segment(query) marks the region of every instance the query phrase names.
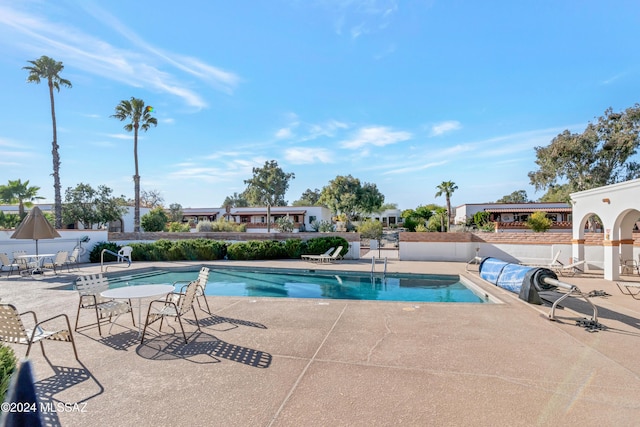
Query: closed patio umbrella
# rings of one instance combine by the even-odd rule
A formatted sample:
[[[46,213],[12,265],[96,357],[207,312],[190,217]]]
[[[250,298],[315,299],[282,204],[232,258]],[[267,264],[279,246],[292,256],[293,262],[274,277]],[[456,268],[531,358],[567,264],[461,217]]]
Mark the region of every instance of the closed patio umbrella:
[[[38,240],[43,239],[52,239],[60,237],[60,235],[47,220],[41,210],[36,205],[22,221],[11,236],[12,239],[30,239],[35,240],[36,246],[36,257],[38,254]]]

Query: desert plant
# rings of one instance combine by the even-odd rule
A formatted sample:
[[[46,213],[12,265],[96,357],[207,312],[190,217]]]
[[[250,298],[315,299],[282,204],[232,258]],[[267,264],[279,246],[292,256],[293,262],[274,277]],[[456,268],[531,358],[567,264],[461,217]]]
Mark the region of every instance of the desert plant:
[[[176,222],[168,222],[165,228],[167,232],[188,232],[190,231],[190,227],[188,223]]]
[[[318,223],[318,228],[316,229],[320,232],[333,232],[335,228],[334,224],[330,221],[326,220],[322,220]]]
[[[415,227],[415,231],[418,232],[425,232],[429,231],[425,225],[421,223]]]
[[[368,219],[360,224],[357,229],[361,236],[361,237],[371,239],[380,240],[383,235],[383,225],[380,221],[376,221]]]

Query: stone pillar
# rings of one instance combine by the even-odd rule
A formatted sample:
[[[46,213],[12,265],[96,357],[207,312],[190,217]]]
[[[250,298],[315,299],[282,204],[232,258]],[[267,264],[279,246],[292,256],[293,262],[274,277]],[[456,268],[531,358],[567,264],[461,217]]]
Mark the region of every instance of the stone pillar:
[[[619,280],[620,276],[620,272],[619,249],[620,241],[616,240],[606,240],[606,238],[603,242],[603,251],[604,259],[603,263],[604,267],[604,279],[613,281],[614,280]]]

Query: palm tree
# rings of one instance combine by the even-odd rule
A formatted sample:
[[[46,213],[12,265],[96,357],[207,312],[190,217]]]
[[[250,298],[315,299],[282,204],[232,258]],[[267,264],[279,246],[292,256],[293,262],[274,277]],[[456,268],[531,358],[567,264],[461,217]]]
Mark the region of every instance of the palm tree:
[[[446,181],[441,183],[441,184],[437,186],[438,191],[435,195],[435,197],[439,197],[444,194],[446,198],[447,210],[447,230],[448,232],[451,224],[451,207],[450,198],[454,191],[458,189],[454,182],[450,181]]]
[[[13,204],[17,203],[19,206],[19,217],[23,218],[25,214],[25,207],[29,207],[33,206],[33,201],[44,198],[45,197],[36,196],[41,187],[35,186],[29,187],[29,181],[21,182],[21,178],[17,180],[9,180],[7,186],[0,186],[0,200],[6,201],[8,203]]]
[[[54,195],[54,202],[55,228],[62,228],[62,209],[61,188],[59,170],[61,164],[58,149],[56,121],[54,98],[53,88],[60,92],[60,85],[71,88],[72,84],[69,80],[61,78],[59,74],[64,68],[62,63],[43,55],[39,59],[31,61],[26,61],[33,65],[22,68],[29,71],[27,82],[40,84],[41,79],[46,79],[48,84],[53,128],[52,153],[53,161]]]
[[[132,121],[124,126],[124,129],[129,132],[134,131],[134,161],[135,165],[134,186],[135,195],[134,206],[134,232],[140,232],[140,178],[139,174],[137,149],[138,143],[138,134],[139,128],[146,132],[152,125],[157,126],[157,119],[151,116],[150,112],[153,111],[153,107],[146,107],[143,100],[132,97],[130,100],[123,100],[115,107],[115,114],[111,116],[122,121],[129,119]]]

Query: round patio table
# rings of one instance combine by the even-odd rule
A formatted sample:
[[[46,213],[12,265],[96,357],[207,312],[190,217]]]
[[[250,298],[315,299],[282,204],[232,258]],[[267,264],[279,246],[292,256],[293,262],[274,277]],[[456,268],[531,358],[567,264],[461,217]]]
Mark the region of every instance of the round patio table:
[[[137,299],[138,303],[138,337],[141,337],[141,315],[142,299],[163,296],[175,291],[173,285],[167,284],[145,284],[143,285],[126,286],[107,290],[102,292],[101,295],[106,298],[119,299]]]

